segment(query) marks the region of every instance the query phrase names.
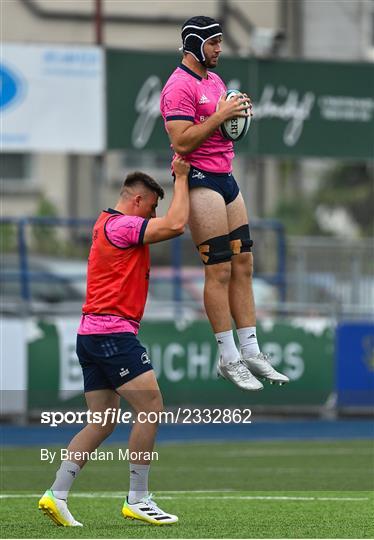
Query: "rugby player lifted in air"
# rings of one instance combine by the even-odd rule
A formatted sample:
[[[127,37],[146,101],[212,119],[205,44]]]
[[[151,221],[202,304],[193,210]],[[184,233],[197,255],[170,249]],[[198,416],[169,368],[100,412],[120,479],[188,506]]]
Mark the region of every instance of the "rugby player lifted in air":
[[[185,157],[192,164],[188,179],[190,192],[190,212],[189,225],[193,240],[199,251],[205,270],[204,302],[207,315],[216,337],[220,355],[217,370],[218,374],[245,390],[259,390],[264,387],[257,377],[282,384],[290,381],[286,376],[278,372],[271,366],[268,356],[260,352],[256,335],[256,320],[252,284],[253,260],[251,250],[252,243],[244,201],[232,172],[232,163],[234,156],[233,143],[223,137],[218,128],[225,121],[235,117],[248,115],[248,96],[239,94],[229,101],[225,100],[227,90],[221,78],[207,68],[215,69],[221,52],[222,30],[220,24],[211,17],[197,16],[189,19],[181,26],[183,57],[182,62],[171,75],[162,91],[160,105],[166,129],[175,152]],[[240,345],[240,354],[236,348],[232,328],[231,317],[235,323]]]
[[[122,510],[124,517],[139,520],[158,525],[176,523],[178,518],[161,510],[152,499],[148,492],[148,475],[157,427],[154,418],[162,409],[163,405],[161,393],[148,355],[136,336],[138,332],[147,297],[150,265],[148,244],[159,242],[182,234],[188,219],[189,205],[187,176],[191,166],[181,157],[176,157],[173,162],[175,182],[173,199],[165,216],[156,219],[156,209],[159,197],[163,198],[164,192],[157,182],[145,174],[138,172],[128,175],[124,182],[116,208],[102,212],[93,228],[92,244],[88,262],[87,283],[87,294],[77,338],[77,353],[83,372],[85,396],[88,408],[92,413],[99,412],[104,420],[106,409],[119,409],[121,396],[129,403],[136,415],[129,439],[128,448],[131,459],[129,493]],[[105,424],[105,419],[101,424],[89,423],[71,441],[67,449],[71,458],[62,462],[52,486],[39,501],[39,508],[57,524],[65,526],[82,526],[73,517],[67,507],[67,497],[72,484],[87,461],[84,457],[98,448],[114,429],[115,423]]]

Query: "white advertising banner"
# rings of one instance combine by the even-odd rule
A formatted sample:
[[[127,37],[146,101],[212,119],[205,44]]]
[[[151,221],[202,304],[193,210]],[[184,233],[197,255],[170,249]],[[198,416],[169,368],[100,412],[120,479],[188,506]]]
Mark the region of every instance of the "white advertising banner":
[[[79,318],[56,318],[55,322],[59,340],[59,399],[64,400],[70,399],[83,393],[83,377],[82,370],[76,352],[76,341],[77,329],[79,325]]]
[[[95,154],[104,150],[105,138],[104,52],[98,47],[81,47],[46,45],[12,44],[2,44],[0,67],[1,150],[8,152],[62,152]]]
[[[27,322],[22,319],[12,319],[0,318],[0,415],[23,413],[26,411],[27,403]]]

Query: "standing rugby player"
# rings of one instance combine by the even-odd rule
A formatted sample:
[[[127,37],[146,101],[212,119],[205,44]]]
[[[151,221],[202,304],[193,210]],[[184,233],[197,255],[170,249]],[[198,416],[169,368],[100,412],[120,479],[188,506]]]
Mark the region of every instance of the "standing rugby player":
[[[191,168],[188,179],[190,192],[190,214],[189,225],[193,240],[199,251],[205,270],[204,302],[208,318],[215,334],[220,353],[217,369],[219,375],[231,381],[244,390],[259,390],[264,387],[257,377],[282,384],[289,381],[286,376],[276,371],[271,365],[268,356],[260,352],[256,335],[256,320],[252,284],[253,257],[251,251],[252,243],[245,204],[232,172],[232,163],[234,156],[233,143],[223,137],[218,128],[225,121],[235,117],[248,115],[248,96],[238,95],[229,101],[225,101],[226,87],[218,75],[208,69],[216,69],[221,51],[222,31],[220,24],[212,18],[197,15],[184,22],[181,33],[183,54],[182,62],[171,75],[162,91],[160,106],[166,129],[175,152],[186,157],[191,164]],[[236,347],[233,334],[231,317],[235,323],[240,344],[240,354]]]
[[[93,228],[92,244],[88,262],[87,294],[77,338],[77,353],[83,372],[85,396],[88,408],[93,413],[101,413],[101,419],[107,409],[119,409],[121,396],[129,403],[136,415],[129,439],[129,455],[137,457],[130,462],[130,489],[122,510],[124,517],[141,520],[153,524],[171,524],[178,521],[177,516],[165,512],[159,508],[148,493],[148,476],[157,427],[153,417],[163,409],[162,396],[149,358],[144,347],[138,341],[137,336],[147,297],[150,266],[149,244],[169,239],[182,234],[188,219],[189,203],[187,178],[190,166],[182,157],[176,157],[173,162],[175,182],[173,199],[165,216],[156,218],[156,209],[159,198],[163,198],[164,192],[160,185],[148,175],[138,172],[128,175],[124,182],[116,208],[102,212]],[[73,438],[67,449],[71,458],[62,462],[52,486],[39,501],[39,508],[57,524],[65,526],[82,526],[71,514],[67,506],[67,499],[70,488],[87,461],[82,457],[92,452],[114,431],[115,423],[90,423]]]

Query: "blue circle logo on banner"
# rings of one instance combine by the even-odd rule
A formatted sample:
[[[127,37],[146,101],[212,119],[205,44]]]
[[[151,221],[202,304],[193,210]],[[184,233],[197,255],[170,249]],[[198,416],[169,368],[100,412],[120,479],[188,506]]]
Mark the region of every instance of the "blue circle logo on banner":
[[[0,109],[2,110],[8,107],[21,99],[24,94],[24,84],[19,76],[17,75],[11,70],[2,64],[0,66]]]

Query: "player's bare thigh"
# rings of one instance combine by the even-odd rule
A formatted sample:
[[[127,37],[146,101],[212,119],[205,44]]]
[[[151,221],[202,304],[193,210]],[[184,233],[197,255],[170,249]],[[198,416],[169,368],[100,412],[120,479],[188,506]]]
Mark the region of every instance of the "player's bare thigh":
[[[225,201],[221,195],[215,191],[210,189],[197,187],[190,190],[190,210],[189,225],[194,243],[198,245],[209,239],[228,234],[228,224]]]
[[[236,230],[240,226],[248,224],[248,216],[243,197],[240,191],[238,195],[230,204],[228,204],[226,208],[228,224],[229,232]]]
[[[103,413],[107,409],[111,408],[118,409],[120,402],[120,397],[114,390],[108,389],[103,389],[101,390],[95,390],[85,393],[85,397],[88,409],[93,412],[99,412]]]
[[[140,375],[116,389],[116,390],[131,406],[136,412],[144,411],[148,412],[153,411],[157,412],[163,410],[163,402],[162,397],[154,371],[150,370]]]
[[[242,226],[248,224],[248,216],[243,197],[239,191],[238,197],[226,207],[229,230],[230,233]],[[240,253],[232,257],[232,274],[235,278],[237,271],[241,272],[244,269],[250,268],[251,273],[253,270],[253,257],[252,252],[243,252],[245,253]]]

